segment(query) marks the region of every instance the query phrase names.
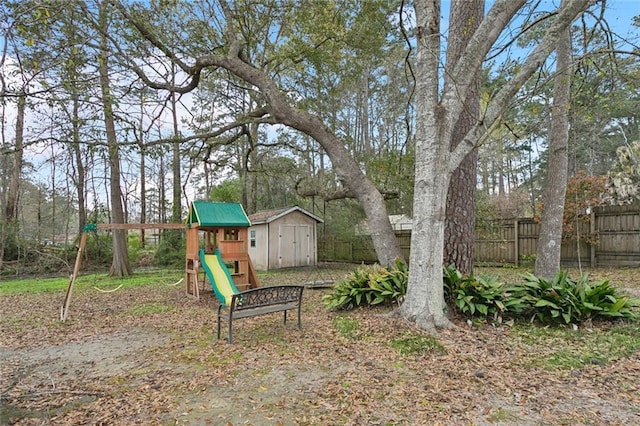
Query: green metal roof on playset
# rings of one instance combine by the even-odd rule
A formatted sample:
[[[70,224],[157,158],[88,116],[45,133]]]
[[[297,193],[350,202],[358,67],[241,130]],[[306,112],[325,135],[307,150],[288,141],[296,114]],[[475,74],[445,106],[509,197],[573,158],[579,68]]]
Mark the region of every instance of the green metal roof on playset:
[[[189,228],[194,226],[203,227],[249,227],[251,224],[241,204],[233,203],[198,201],[192,201],[186,221]]]

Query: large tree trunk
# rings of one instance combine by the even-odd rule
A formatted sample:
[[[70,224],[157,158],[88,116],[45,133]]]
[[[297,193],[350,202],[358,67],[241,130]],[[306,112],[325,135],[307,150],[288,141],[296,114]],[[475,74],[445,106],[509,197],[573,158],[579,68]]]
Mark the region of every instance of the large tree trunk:
[[[569,108],[571,81],[571,35],[569,27],[559,37],[556,50],[556,74],[554,80],[554,85],[551,124],[549,133],[548,164],[547,174],[544,192],[544,206],[540,231],[536,252],[535,273],[538,277],[552,278],[560,268],[561,247],[565,198],[567,185],[568,163]]]
[[[441,108],[436,108],[439,102],[438,83],[438,73],[440,46],[440,5],[434,1],[429,3],[416,1],[415,6],[417,23],[419,27],[418,38],[416,97],[416,131],[414,201],[413,205],[414,217],[411,240],[409,283],[405,300],[400,309],[402,316],[425,329],[432,329],[449,324],[444,309],[444,295],[442,283],[442,271],[447,191],[452,173],[447,168],[447,163],[441,159],[446,158],[450,146],[439,143],[447,135]],[[439,277],[439,284],[433,283],[434,277]],[[419,281],[429,278],[429,282]]]
[[[105,2],[100,5],[99,18],[102,32],[100,49],[99,71],[107,145],[110,175],[110,183],[111,213],[112,223],[125,224],[122,193],[120,181],[120,158],[112,106],[112,96],[110,92],[110,84],[108,72],[108,65],[109,53],[106,36],[108,30],[107,15],[107,8],[109,3]],[[112,231],[113,247],[113,258],[110,272],[110,276],[123,277],[132,275],[128,259],[127,235],[125,230],[115,229]]]
[[[26,94],[23,90],[19,95],[17,99],[17,105],[14,150],[12,161],[11,172],[6,192],[4,211],[4,219],[2,222],[2,230],[0,245],[0,267],[6,255],[7,260],[13,260],[17,255],[16,247],[19,230],[18,211],[18,206],[20,187],[20,180],[22,173],[24,155],[23,148],[24,126],[26,103]]]
[[[439,98],[440,20],[439,2],[428,0],[415,0],[418,50],[416,69],[416,165],[414,195],[414,217],[411,244],[410,272],[406,298],[400,309],[402,316],[428,330],[449,325],[444,309],[442,274],[443,246],[446,199],[452,173],[477,146],[480,139],[499,117],[515,94],[553,50],[559,33],[571,23],[577,14],[589,4],[589,0],[575,0],[558,13],[538,45],[528,57],[511,80],[503,86],[488,104],[483,117],[475,123],[455,149],[451,150],[455,126],[466,108],[464,101],[474,89],[477,74],[487,53],[507,23],[524,4],[525,0],[497,0],[468,43],[460,59],[444,77],[444,87]]]
[[[441,155],[434,150],[431,141],[439,137],[437,127],[419,123],[434,122],[426,117],[428,113],[423,110],[418,115],[416,132],[424,136],[416,139],[416,159],[414,193],[414,218],[411,237],[410,266],[409,283],[405,300],[400,309],[402,316],[424,329],[431,330],[437,327],[445,327],[450,324],[445,312],[444,291],[442,283],[442,272],[444,245],[446,196],[451,173],[440,159]],[[417,89],[415,94],[419,95],[425,89]],[[417,100],[418,112],[422,102]],[[434,281],[428,282],[421,282],[426,278]]]
[[[176,94],[172,92],[171,100],[174,136],[176,140],[172,144],[172,173],[173,177],[172,194],[172,223],[180,223],[182,220],[182,208],[181,199],[182,195],[181,176],[181,161],[179,135],[178,124],[177,109]],[[173,233],[182,236],[182,231],[178,231]]]
[[[452,176],[447,198],[444,244],[444,265],[454,264],[461,273],[469,275],[473,272],[473,255],[475,235],[475,197],[476,189],[478,152],[477,148],[471,151],[456,170]],[[447,71],[452,71],[483,18],[484,8],[484,0],[454,0],[451,4],[447,58]],[[451,135],[451,150],[455,149],[479,118],[479,73],[478,71],[465,100],[461,99],[465,107],[459,117]]]
[[[5,217],[8,222],[17,221],[18,215],[18,204],[20,184],[20,178],[22,173],[23,159],[23,149],[24,125],[26,102],[26,95],[23,91],[18,97],[17,107],[14,150],[11,175],[6,198]]]

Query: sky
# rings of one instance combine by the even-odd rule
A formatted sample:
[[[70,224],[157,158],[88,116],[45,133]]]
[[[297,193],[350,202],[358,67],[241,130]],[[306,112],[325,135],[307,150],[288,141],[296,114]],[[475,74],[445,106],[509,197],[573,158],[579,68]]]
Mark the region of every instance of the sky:
[[[640,16],[640,0],[607,0],[606,20],[621,40],[625,40],[636,46],[640,46],[640,29],[631,25],[634,16]],[[5,135],[10,142],[11,139],[12,129],[15,123],[15,112],[8,108],[5,117]],[[443,1],[442,11],[443,17],[442,27],[446,28],[450,1]],[[560,0],[542,0],[541,5],[549,10],[555,9]],[[48,155],[51,153],[39,153],[36,151],[31,152],[32,160],[36,162],[42,161],[42,155]],[[0,50],[4,44],[3,37],[0,37]],[[492,0],[487,0],[487,8],[491,6]],[[44,172],[45,180],[49,179],[49,174]],[[4,23],[0,22],[0,30],[4,29]],[[4,77],[8,80],[6,73]]]

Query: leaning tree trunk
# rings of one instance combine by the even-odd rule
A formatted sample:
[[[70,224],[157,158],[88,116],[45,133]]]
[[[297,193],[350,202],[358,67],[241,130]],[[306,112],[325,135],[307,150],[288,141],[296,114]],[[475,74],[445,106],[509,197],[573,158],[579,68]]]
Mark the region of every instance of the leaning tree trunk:
[[[222,67],[259,89],[269,106],[262,111],[265,115],[269,114],[273,122],[291,127],[313,138],[320,144],[331,159],[333,168],[344,187],[348,189],[350,195],[360,202],[367,217],[367,221],[372,233],[372,239],[379,263],[386,266],[393,265],[396,258],[405,260],[392,228],[383,196],[351,156],[335,133],[316,115],[291,105],[289,95],[284,91],[279,89],[274,80],[265,72],[247,62],[241,53],[244,46],[239,37],[231,40],[227,54],[215,54],[198,57],[193,67],[182,64],[183,69],[193,77],[187,85],[180,87],[150,81],[140,70],[135,71],[151,87],[187,93],[199,84],[200,73],[203,68],[214,67]],[[141,22],[129,13],[123,5],[116,3],[119,9],[123,13],[148,41],[158,46],[162,44],[145,22]],[[235,37],[232,26],[234,22],[231,9],[224,6],[227,22],[230,26],[227,33],[231,38]]]
[[[540,277],[551,278],[560,268],[564,207],[567,184],[569,121],[569,107],[571,80],[571,35],[569,27],[559,37],[556,50],[556,73],[554,84],[551,124],[549,135],[549,151],[548,167],[544,193],[544,206],[539,237],[536,251],[535,274]]]
[[[112,97],[110,91],[110,85],[108,73],[108,65],[109,53],[106,36],[108,30],[107,17],[108,2],[100,4],[99,18],[102,31],[100,49],[99,72],[107,143],[110,174],[111,222],[119,225],[125,223],[122,194],[120,180],[120,160],[112,106]],[[128,259],[127,236],[126,231],[122,229],[112,229],[113,247],[113,258],[110,272],[110,276],[124,277],[132,275]]]
[[[447,204],[444,241],[444,257],[443,261],[445,265],[454,264],[461,273],[469,275],[473,272],[473,256],[475,233],[475,198],[477,179],[477,171],[478,151],[476,147],[467,156],[453,174],[447,197]],[[447,58],[447,68],[451,72],[461,55],[482,20],[484,11],[484,0],[454,0],[451,4]],[[465,106],[458,120],[451,136],[451,150],[455,149],[479,118],[479,71],[465,99],[461,99]]]
[[[386,266],[394,265],[396,257],[404,261],[404,257],[396,238],[389,219],[384,199],[381,193],[362,171],[356,162],[345,148],[341,140],[321,121],[319,117],[306,111],[291,106],[286,96],[265,73],[245,62],[239,56],[241,43],[234,43],[228,55],[223,57],[210,57],[200,60],[202,64],[215,65],[220,66],[230,71],[259,88],[265,97],[270,107],[270,112],[275,121],[300,131],[316,140],[324,149],[331,160],[334,169],[344,187],[349,189],[350,195],[357,199],[363,207],[372,236],[375,251],[380,264]]]

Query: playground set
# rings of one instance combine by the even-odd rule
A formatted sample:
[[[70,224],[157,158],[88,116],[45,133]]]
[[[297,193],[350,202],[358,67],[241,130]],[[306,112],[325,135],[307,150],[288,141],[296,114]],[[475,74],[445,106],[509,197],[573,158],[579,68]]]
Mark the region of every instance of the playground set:
[[[71,296],[76,279],[80,269],[81,258],[86,242],[86,234],[97,229],[186,229],[185,281],[187,294],[198,300],[207,278],[219,302],[217,317],[217,338],[221,333],[221,322],[228,321],[228,343],[233,341],[232,328],[233,320],[277,312],[283,312],[285,324],[288,310],[297,310],[298,328],[301,329],[301,305],[304,286],[295,286],[291,285],[260,287],[256,273],[248,253],[248,230],[250,222],[241,204],[195,201],[191,203],[185,224],[92,224],[85,226],[81,237],[75,265],[60,313],[60,319],[64,322],[68,315]]]
[[[189,209],[186,224],[186,250],[185,273],[186,293],[199,300],[200,290],[204,285],[206,275],[211,283],[215,283],[214,274],[216,265],[225,266],[233,283],[241,291],[259,287],[259,282],[254,268],[248,253],[248,230],[250,222],[244,210],[240,204],[215,202],[193,201]]]

